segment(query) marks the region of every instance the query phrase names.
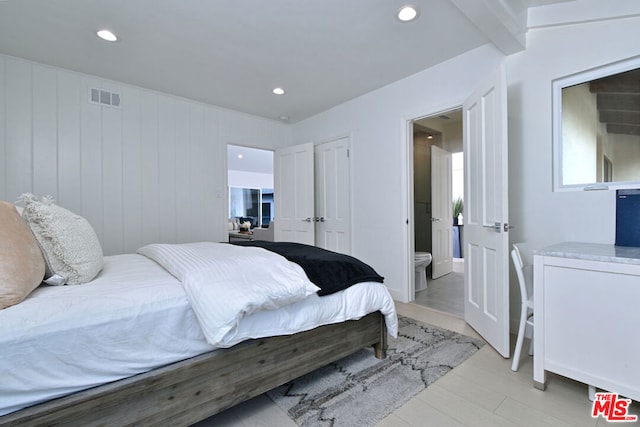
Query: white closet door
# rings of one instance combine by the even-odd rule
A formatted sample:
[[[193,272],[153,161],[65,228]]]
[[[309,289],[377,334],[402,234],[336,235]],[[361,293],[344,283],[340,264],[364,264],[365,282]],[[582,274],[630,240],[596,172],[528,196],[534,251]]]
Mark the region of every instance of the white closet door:
[[[275,210],[274,223],[275,227],[274,235],[275,241],[289,241],[314,245],[315,240],[314,231],[314,146],[312,142],[276,150],[274,170],[274,200]]]
[[[350,255],[351,249],[350,222],[350,177],[349,154],[349,138],[341,138],[341,139],[321,144],[315,147],[315,195],[316,245],[322,248]]]

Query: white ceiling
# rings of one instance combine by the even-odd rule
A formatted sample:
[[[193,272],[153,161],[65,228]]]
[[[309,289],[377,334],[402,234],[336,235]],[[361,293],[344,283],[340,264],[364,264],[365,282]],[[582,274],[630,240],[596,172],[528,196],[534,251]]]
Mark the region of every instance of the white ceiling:
[[[269,150],[264,150],[247,147],[232,145],[227,145],[227,170],[242,171],[273,175],[274,156],[274,152]]]
[[[526,24],[526,8],[565,0],[411,0],[420,10],[419,20],[403,24],[394,16],[403,2],[398,0],[0,0],[0,52],[109,79],[184,97],[276,120],[285,115],[293,123],[492,41],[506,55],[522,49]],[[95,31],[107,27],[119,36],[119,41],[110,44],[95,37]],[[279,98],[270,92],[276,85],[285,88],[288,92]]]

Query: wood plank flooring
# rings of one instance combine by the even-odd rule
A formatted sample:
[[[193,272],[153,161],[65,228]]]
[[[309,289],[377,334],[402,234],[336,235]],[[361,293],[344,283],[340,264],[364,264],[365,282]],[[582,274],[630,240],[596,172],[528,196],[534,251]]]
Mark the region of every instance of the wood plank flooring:
[[[441,277],[437,279],[428,279],[427,284],[427,289],[417,292],[415,296],[415,303],[429,308],[447,313],[463,318],[464,316],[464,259],[458,259],[454,258],[453,267],[453,272]]]

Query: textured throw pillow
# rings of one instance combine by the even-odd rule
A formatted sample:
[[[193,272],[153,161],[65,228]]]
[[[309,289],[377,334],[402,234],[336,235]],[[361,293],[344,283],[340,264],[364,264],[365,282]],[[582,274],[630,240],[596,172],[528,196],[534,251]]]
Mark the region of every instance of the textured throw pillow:
[[[41,282],[45,273],[45,263],[39,247],[31,231],[19,214],[14,205],[5,201],[0,201],[0,309],[19,303],[31,293]]]
[[[51,199],[46,197],[39,201],[31,194],[24,194],[21,199],[24,203],[23,217],[31,229],[42,250],[46,264],[46,275],[45,283],[57,285],[68,284],[81,284],[90,281],[99,273],[103,266],[103,251],[97,236],[94,230],[85,218],[70,211],[54,204]]]

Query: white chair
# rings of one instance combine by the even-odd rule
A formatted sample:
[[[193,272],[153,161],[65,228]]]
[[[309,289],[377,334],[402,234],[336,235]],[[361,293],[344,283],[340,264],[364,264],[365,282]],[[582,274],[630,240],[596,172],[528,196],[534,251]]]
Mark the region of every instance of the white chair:
[[[533,308],[534,306],[532,293],[533,289],[533,255],[531,249],[524,243],[513,244],[513,249],[510,253],[514,264],[518,279],[521,296],[521,309],[520,322],[512,364],[512,370],[517,372],[525,333],[526,326],[531,326],[531,341],[529,349],[529,355],[532,355],[533,345]]]
[[[533,355],[533,309],[534,305],[533,298],[533,253],[530,247],[524,243],[518,243],[513,245],[513,249],[511,255],[515,268],[518,279],[521,296],[521,312],[519,329],[512,363],[512,371],[518,371],[519,364],[526,326],[530,326],[532,331],[529,349],[529,355]],[[597,390],[595,386],[588,384],[588,396],[591,401],[595,400],[595,394]]]

